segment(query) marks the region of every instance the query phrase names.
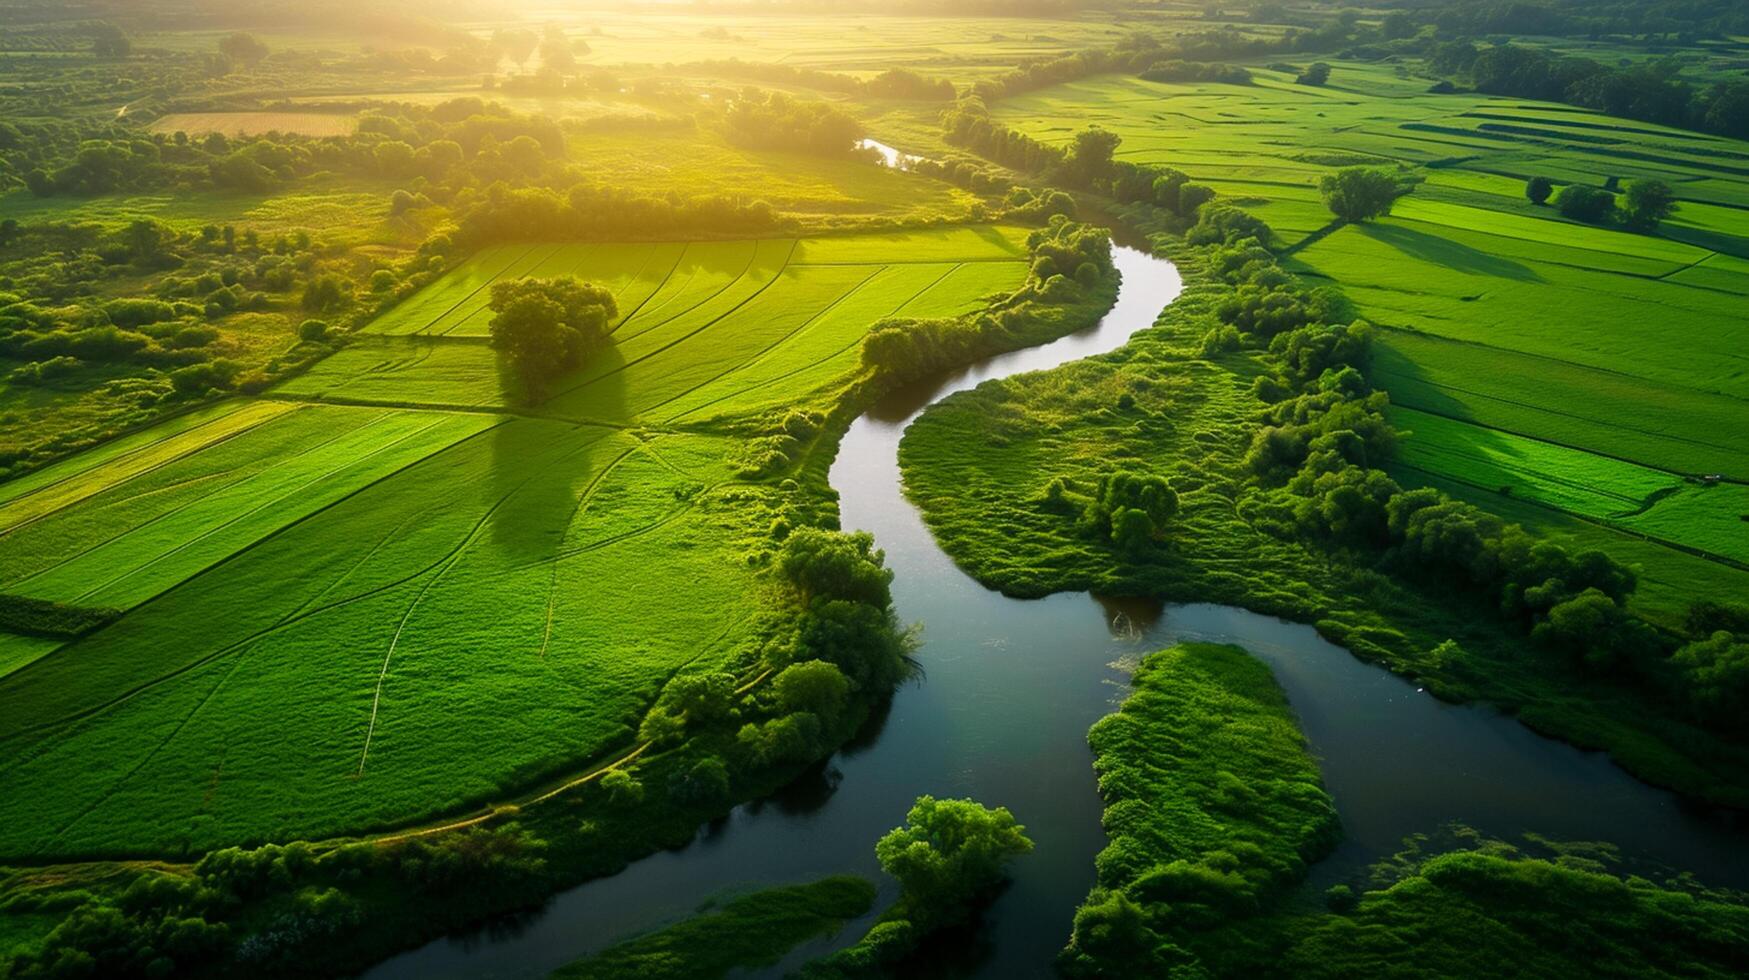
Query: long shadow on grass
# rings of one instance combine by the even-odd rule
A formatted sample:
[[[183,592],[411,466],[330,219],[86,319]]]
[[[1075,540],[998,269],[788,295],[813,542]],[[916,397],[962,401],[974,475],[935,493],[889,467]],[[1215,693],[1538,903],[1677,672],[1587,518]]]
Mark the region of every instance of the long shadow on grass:
[[[503,501],[491,525],[491,540],[515,564],[551,558],[561,546],[586,491],[602,474],[588,465],[585,453],[549,466],[583,444],[603,438],[607,430],[597,426],[581,426],[556,420],[516,419],[493,430],[491,476],[488,499]],[[624,371],[615,370],[624,360],[616,345],[610,345],[589,354],[583,371],[608,371],[607,375],[589,384],[593,406],[608,413],[605,418],[617,419],[625,415]]]
[[[1365,224],[1358,227],[1361,232],[1377,241],[1391,245],[1412,258],[1468,274],[1488,276],[1523,282],[1541,282],[1541,277],[1527,266],[1414,228],[1396,224]]]

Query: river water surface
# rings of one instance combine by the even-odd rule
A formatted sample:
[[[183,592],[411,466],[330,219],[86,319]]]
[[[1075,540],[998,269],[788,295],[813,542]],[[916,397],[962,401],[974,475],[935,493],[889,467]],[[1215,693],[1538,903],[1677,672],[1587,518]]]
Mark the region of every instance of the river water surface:
[[[952,564],[903,495],[896,454],[903,429],[930,403],[990,379],[1047,368],[1119,347],[1179,294],[1179,276],[1169,263],[1121,246],[1114,253],[1124,281],[1117,304],[1096,327],[1050,344],[998,357],[885,400],[852,424],[830,473],[846,528],[872,531],[896,574],[893,590],[900,618],[922,624],[924,678],[901,689],[877,728],[779,797],[741,806],[681,850],[652,855],[617,875],[562,892],[538,913],[510,926],[439,940],[385,962],[367,975],[374,978],[534,977],[632,935],[683,918],[713,895],[849,872],[881,880],[872,844],[902,819],[917,795],[966,796],[1012,809],[1037,846],[1015,865],[1013,884],[997,899],[962,956],[941,965],[943,976],[1044,977],[1066,938],[1074,909],[1094,882],[1093,858],[1105,842],[1086,731],[1121,700],[1129,667],[1143,654],[1188,639],[1238,643],[1268,662],[1289,695],[1341,813],[1348,841],[1313,877],[1331,881],[1396,850],[1402,838],[1456,820],[1501,837],[1530,831],[1557,838],[1613,841],[1630,860],[1691,870],[1710,883],[1749,886],[1749,839],[1720,815],[1685,807],[1672,795],[1639,783],[1601,756],[1540,737],[1490,709],[1447,705],[1320,639],[1312,629],[1230,607],[1114,601],[1074,593],[1020,601],[986,590]],[[796,951],[772,975],[858,938],[872,916]],[[893,887],[883,880],[880,906],[893,899]]]

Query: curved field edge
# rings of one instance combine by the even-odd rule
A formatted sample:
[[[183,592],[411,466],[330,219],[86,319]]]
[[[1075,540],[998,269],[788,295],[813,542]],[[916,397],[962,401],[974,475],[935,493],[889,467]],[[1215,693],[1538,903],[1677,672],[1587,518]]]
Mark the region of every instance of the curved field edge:
[[[1156,234],[1154,247],[1178,264],[1186,283],[1184,295],[1118,352],[960,392],[932,406],[904,433],[899,454],[907,492],[941,547],[968,574],[1010,596],[1035,597],[1067,591],[1229,604],[1315,626],[1323,636],[1361,658],[1417,680],[1445,700],[1491,702],[1545,735],[1607,753],[1635,776],[1698,800],[1749,807],[1749,749],[1676,718],[1632,682],[1581,676],[1503,625],[1492,603],[1461,595],[1435,594],[1364,561],[1319,553],[1250,524],[1242,505],[1251,477],[1242,461],[1264,403],[1252,393],[1252,379],[1269,372],[1263,354],[1242,352],[1204,356],[1200,339],[1218,322],[1214,310],[1231,289],[1202,270],[1198,254],[1171,235]],[[1078,518],[1047,492],[1054,479],[1085,495],[1116,468],[1132,464],[1164,474],[1182,502],[1158,549],[1138,557],[1081,532]]]

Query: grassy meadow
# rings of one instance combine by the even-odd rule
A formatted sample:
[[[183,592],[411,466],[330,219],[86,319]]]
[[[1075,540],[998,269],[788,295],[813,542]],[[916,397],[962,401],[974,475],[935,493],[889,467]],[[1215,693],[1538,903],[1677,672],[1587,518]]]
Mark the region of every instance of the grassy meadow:
[[[4,650],[0,696],[10,832],[0,846],[7,855],[199,850],[229,841],[328,836],[405,822],[499,795],[627,744],[649,703],[674,671],[732,669],[755,629],[765,587],[746,563],[791,493],[749,476],[748,441],[693,424],[719,418],[757,429],[764,414],[792,407],[829,408],[832,388],[857,373],[860,337],[883,317],[956,315],[1017,287],[1027,274],[1022,229],[987,226],[853,237],[637,246],[520,245],[485,251],[401,305],[338,353],[260,397],[231,399],[40,470],[0,490],[0,591],[73,605],[130,610],[113,628],[59,645],[23,641]],[[529,418],[500,380],[480,301],[491,280],[518,275],[580,275],[612,286],[625,311],[605,352],[570,378]]]
[[[855,368],[861,336],[872,323],[893,316],[941,317],[975,310],[987,297],[1012,291],[1026,276],[1023,229],[985,225],[975,228],[817,239],[637,245],[527,245],[488,249],[370,327],[355,343],[275,391],[283,396],[391,404],[451,405],[478,408],[511,404],[520,396],[514,379],[500,379],[485,337],[490,283],[504,279],[571,274],[585,267],[614,290],[621,312],[610,355],[560,384],[540,406],[542,414],[614,424],[673,424],[774,408]]]
[[[1744,440],[1732,438],[1749,417],[1749,144],[1560,106],[1473,94],[1430,95],[1428,79],[1390,65],[1337,62],[1328,85],[1296,85],[1290,74],[1253,66],[1253,84],[1163,83],[1106,75],[1004,100],[992,108],[999,120],[1051,143],[1093,124],[1123,136],[1118,158],[1177,167],[1268,222],[1295,273],[1340,286],[1358,316],[1382,327],[1374,367],[1407,432],[1399,474],[1411,482],[1432,478],[1484,507],[1499,508],[1501,494],[1600,526],[1593,540],[1636,558],[1649,578],[1705,579],[1695,562],[1713,562],[1719,598],[1741,596],[1749,531],[1740,490],[1749,473]],[[1579,224],[1524,198],[1527,178],[1598,186],[1645,177],[1671,181],[1681,209],[1653,235]],[[1358,164],[1395,168],[1418,184],[1388,218],[1362,225],[1338,225],[1322,204],[1315,182],[1335,167]],[[1713,487],[1700,480],[1717,475],[1729,486]]]

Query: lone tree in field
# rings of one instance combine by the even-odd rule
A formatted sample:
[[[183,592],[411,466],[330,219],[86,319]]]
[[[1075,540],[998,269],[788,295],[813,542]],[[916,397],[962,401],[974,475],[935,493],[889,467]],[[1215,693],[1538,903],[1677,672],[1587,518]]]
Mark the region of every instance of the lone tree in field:
[[[221,39],[218,46],[221,54],[233,64],[240,64],[245,67],[252,68],[266,58],[269,52],[268,47],[251,33],[238,32]]]
[[[901,900],[911,921],[924,925],[949,924],[964,919],[976,902],[1004,880],[1008,862],[1031,851],[1033,844],[1007,808],[987,808],[971,800],[938,800],[928,795],[919,797],[908,814],[907,825],[890,831],[877,842],[876,855],[883,869],[901,883]]]
[[[1634,181],[1626,185],[1621,204],[1621,211],[1628,226],[1636,231],[1648,232],[1655,230],[1662,221],[1676,212],[1677,205],[1673,190],[1665,181],[1648,179]]]
[[[1525,193],[1528,200],[1539,206],[1546,203],[1553,192],[1553,184],[1549,178],[1542,176],[1532,177],[1526,184]]]
[[[1303,71],[1296,80],[1297,84],[1312,86],[1322,86],[1326,84],[1330,77],[1332,69],[1328,63],[1318,62],[1313,64]]]
[[[1332,213],[1343,222],[1359,223],[1390,214],[1395,200],[1404,190],[1390,172],[1376,168],[1350,167],[1321,178],[1319,186],[1324,200]]]
[[[569,278],[523,280],[493,284],[490,305],[495,314],[489,325],[492,347],[503,354],[524,384],[530,401],[537,400],[546,383],[579,366],[585,353],[605,340],[609,324],[619,315],[612,293],[603,287]]]

